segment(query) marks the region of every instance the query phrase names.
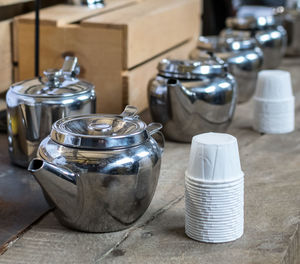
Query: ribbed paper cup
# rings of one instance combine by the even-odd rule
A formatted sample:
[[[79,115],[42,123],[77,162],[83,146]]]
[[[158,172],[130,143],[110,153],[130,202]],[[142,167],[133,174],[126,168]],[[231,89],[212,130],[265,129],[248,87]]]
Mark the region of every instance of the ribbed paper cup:
[[[186,177],[185,194],[185,222],[186,234],[191,238],[199,241],[213,243],[219,243],[232,241],[242,236],[244,221],[244,182],[243,178],[236,180],[236,183],[232,182],[222,187],[222,185],[216,184],[215,189],[212,183],[208,185],[210,188],[206,188],[207,185],[193,182],[189,185],[189,177]]]
[[[239,156],[238,146],[236,138],[228,134],[220,133],[205,133],[193,137],[192,142],[188,167],[186,174],[190,177],[201,181],[214,182],[221,182],[221,183],[234,180],[241,175],[241,168]]]
[[[217,234],[207,234],[203,232],[196,232],[198,231],[194,229],[189,226],[186,226],[185,231],[187,235],[188,236],[193,239],[201,242],[212,243],[221,243],[230,242],[235,240],[239,238],[243,235],[243,225],[241,228],[234,232]]]
[[[244,175],[241,168],[237,140],[231,135],[219,133],[205,133],[193,137],[188,168],[185,175],[185,222],[186,234],[193,239],[204,242],[217,243],[232,241],[238,238],[243,234],[244,216]]]
[[[201,189],[201,188],[209,190],[210,189],[216,190],[220,189],[222,190],[235,188],[233,187],[240,185],[244,180],[244,173],[242,172],[237,176],[233,177],[235,178],[234,180],[226,181],[212,181],[200,180],[197,178],[189,176],[187,172],[186,171],[185,183],[189,185]]]
[[[258,76],[257,87],[254,98],[253,119],[253,129],[262,133],[277,134],[288,133],[293,131],[295,127],[295,100],[292,89],[290,72],[275,70],[266,70],[260,72]]]
[[[261,70],[258,75],[257,85],[255,95],[254,97],[267,100],[285,100],[291,98],[293,95],[291,80],[291,76],[289,72],[280,70]]]

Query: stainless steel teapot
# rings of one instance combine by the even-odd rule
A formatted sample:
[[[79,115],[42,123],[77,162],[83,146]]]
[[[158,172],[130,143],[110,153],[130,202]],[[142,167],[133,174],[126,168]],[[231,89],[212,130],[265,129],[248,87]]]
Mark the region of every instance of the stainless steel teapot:
[[[10,157],[12,162],[23,167],[27,167],[30,161],[35,158],[38,147],[41,141],[50,133],[52,125],[56,120],[66,116],[91,113],[94,113],[96,108],[96,98],[93,84],[77,79],[76,75],[79,71],[76,57],[66,57],[64,64],[62,69],[49,69],[44,72],[45,76],[13,84],[8,91],[6,96],[7,110],[9,151]]]
[[[223,61],[213,56],[208,59],[204,59],[200,61],[162,60],[158,66],[158,75],[150,81],[148,88],[148,94],[150,110],[153,120],[163,124],[163,133],[169,139],[182,142],[190,142],[193,136],[200,133],[212,131],[225,131],[231,122],[235,109],[237,98],[236,82],[233,76],[227,72],[227,64]]]
[[[287,35],[285,29],[280,24],[280,18],[275,16],[266,16],[264,17],[241,17],[227,18],[226,23],[228,29],[222,31],[220,35],[223,37],[238,36],[242,36],[251,37],[255,38],[259,46],[262,50],[264,54],[263,68],[268,69],[277,68],[280,64],[283,57],[285,55],[287,43]]]
[[[137,108],[128,105],[121,115],[88,115],[74,116],[61,119],[54,124],[50,135],[41,142],[38,152],[38,158],[31,162],[28,169],[32,172],[44,191],[48,201],[56,206],[55,214],[61,223],[71,228],[89,232],[106,232],[117,231],[131,226],[147,209],[154,194],[159,176],[164,138],[160,131],[162,124],[152,123],[147,126],[136,114]],[[156,132],[161,138],[161,145],[152,137]]]
[[[261,70],[263,62],[263,52],[256,44],[255,40],[253,38],[245,37],[234,37],[224,38],[216,36],[210,36],[208,37],[200,37],[197,46],[190,54],[190,59],[195,60],[200,60],[208,56],[207,52],[214,52],[215,55],[228,63],[229,71],[236,79],[238,91],[238,102],[242,103],[247,101],[251,98],[255,91],[258,72]]]

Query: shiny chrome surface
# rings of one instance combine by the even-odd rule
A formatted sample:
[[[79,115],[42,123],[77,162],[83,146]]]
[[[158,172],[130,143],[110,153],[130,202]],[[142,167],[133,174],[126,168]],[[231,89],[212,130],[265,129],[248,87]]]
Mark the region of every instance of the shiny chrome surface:
[[[91,8],[101,8],[105,6],[105,1],[103,0],[68,0],[69,3],[75,5],[85,5]]]
[[[208,56],[207,52],[210,51],[215,53],[215,55],[227,62],[229,66],[229,71],[236,79],[238,91],[238,102],[242,103],[248,101],[254,93],[256,86],[257,74],[262,69],[263,59],[263,54],[261,49],[257,47],[254,39],[243,37],[224,38],[216,36],[211,36],[207,37],[200,37],[197,46],[190,54],[190,59],[197,60],[204,58]]]
[[[28,169],[32,172],[42,187],[48,201],[56,206],[55,214],[61,223],[71,228],[88,232],[108,232],[121,230],[129,227],[147,210],[155,191],[159,175],[163,145],[158,144],[152,136],[160,130],[161,124],[150,125],[148,130],[149,136],[141,144],[117,149],[83,149],[65,146],[57,143],[49,136],[42,141],[38,153],[38,158],[31,162]]]
[[[264,56],[263,69],[269,69],[276,68],[279,66],[286,51],[287,43],[287,35],[285,30],[282,26],[278,24],[281,20],[278,18],[274,18],[270,24],[266,18],[268,17],[260,17],[254,18],[250,17],[248,18],[238,18],[246,21],[255,21],[254,26],[250,23],[250,26],[244,21],[239,28],[238,23],[238,19],[236,21],[237,24],[234,24],[227,22],[229,29],[222,31],[220,35],[223,37],[242,36],[251,37],[255,38],[260,48],[262,49]],[[263,22],[258,27],[257,23],[260,21]],[[232,20],[228,17],[228,21]]]
[[[45,77],[21,82],[12,85],[7,93],[6,100],[7,108],[9,152],[12,162],[23,167],[27,167],[30,161],[36,157],[36,153],[41,140],[45,138],[50,133],[52,125],[56,120],[66,116],[91,113],[95,113],[95,101],[96,99],[93,85],[87,82],[79,80],[75,76],[78,72],[77,59],[68,57],[66,60],[62,70],[52,69],[45,71]]]
[[[274,26],[278,25],[280,21],[279,17],[275,16],[264,16],[256,17],[252,16],[249,16],[245,17],[230,17],[226,19],[226,26],[229,28],[241,30],[252,30],[267,29]]]
[[[300,7],[293,9],[287,9],[284,14],[284,20],[283,24],[285,29],[286,29],[288,38],[287,49],[286,54],[290,56],[300,56]]]
[[[163,133],[168,139],[183,142],[190,142],[193,136],[200,133],[212,131],[225,131],[231,122],[234,113],[237,97],[236,83],[234,77],[226,72],[226,64],[222,64],[225,72],[220,74],[203,74],[196,79],[186,78],[179,78],[168,76],[164,76],[164,72],[159,72],[156,78],[150,81],[148,91],[149,104],[152,117],[155,122],[163,123]],[[205,59],[201,63],[205,65]],[[185,61],[186,65],[189,61]],[[173,74],[176,76],[177,72]],[[190,62],[192,64],[195,62]]]

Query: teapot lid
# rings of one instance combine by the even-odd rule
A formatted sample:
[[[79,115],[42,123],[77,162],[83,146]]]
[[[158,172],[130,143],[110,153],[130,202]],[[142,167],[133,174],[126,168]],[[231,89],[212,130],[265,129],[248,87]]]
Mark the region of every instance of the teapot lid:
[[[244,30],[264,29],[278,24],[278,18],[274,16],[260,16],[256,17],[252,16],[248,16],[246,17],[230,17],[226,19],[226,25],[228,28]]]
[[[256,47],[256,43],[254,39],[250,37],[242,36],[227,36],[223,37],[213,36],[209,36],[205,37],[201,36],[198,40],[197,46],[199,49],[203,49],[208,51],[217,52],[239,51],[253,49]]]
[[[136,114],[137,108],[128,105],[120,115],[100,114],[93,114],[77,116],[72,116],[61,119],[55,122],[52,128],[51,135],[51,139],[56,142],[63,145],[76,148],[87,149],[101,150],[125,148],[135,146],[140,144],[149,138],[153,134],[162,128],[162,124],[154,123],[147,125],[142,121],[139,118]]]
[[[198,79],[204,76],[217,75],[223,74],[223,73],[227,72],[227,64],[222,60],[216,57],[211,54],[210,53],[208,58],[203,58],[199,60],[195,61],[191,60],[174,60],[164,59],[159,63],[158,68],[160,74],[166,77],[170,77],[182,79]]]
[[[44,71],[44,76],[42,79],[41,77],[29,80],[27,80],[13,84],[10,88],[13,92],[19,95],[27,96],[37,98],[42,98],[46,99],[48,98],[67,97],[81,94],[90,91],[94,89],[93,85],[85,81],[80,80],[75,77],[79,72],[79,67],[77,64],[77,57],[66,57],[63,65],[62,69],[49,69]]]

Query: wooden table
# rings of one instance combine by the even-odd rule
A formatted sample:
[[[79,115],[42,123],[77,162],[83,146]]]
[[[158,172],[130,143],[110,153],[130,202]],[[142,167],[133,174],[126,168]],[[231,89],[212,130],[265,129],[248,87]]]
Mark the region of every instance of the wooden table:
[[[184,232],[184,172],[187,166],[190,145],[168,142],[165,149],[159,183],[151,205],[145,214],[134,227],[121,232],[102,234],[90,234],[78,232],[67,229],[60,225],[51,213],[42,218],[39,222],[35,224],[0,257],[0,263],[124,263],[185,263],[218,264],[223,263],[256,264],[260,263],[277,264],[281,263],[292,264],[300,263],[300,237],[299,232],[300,210],[300,134],[299,127],[300,115],[299,109],[300,103],[300,59],[286,59],[281,68],[290,71],[292,75],[294,91],[296,98],[296,129],[293,133],[282,135],[262,135],[252,130],[251,125],[252,102],[237,107],[234,121],[228,132],[238,138],[242,165],[245,175],[245,232],[243,237],[235,242],[220,244],[207,244],[194,241],[188,238]]]

